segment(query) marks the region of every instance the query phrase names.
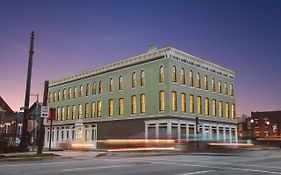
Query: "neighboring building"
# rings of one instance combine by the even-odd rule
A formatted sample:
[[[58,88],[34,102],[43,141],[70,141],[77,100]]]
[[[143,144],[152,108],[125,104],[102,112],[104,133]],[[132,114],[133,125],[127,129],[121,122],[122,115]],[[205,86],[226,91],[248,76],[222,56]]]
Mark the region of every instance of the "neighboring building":
[[[245,141],[247,140],[251,140],[252,138],[251,121],[251,120],[250,116],[248,116],[244,114],[240,117],[237,117],[238,127],[238,138]]]
[[[281,111],[266,111],[264,112],[251,112],[251,119],[250,119],[252,130],[253,139],[268,137],[272,137],[281,136],[281,128],[280,130],[281,124]]]
[[[167,47],[160,49],[152,48],[147,52],[130,58],[72,75],[59,80],[50,81],[48,91],[48,107],[56,109],[56,118],[53,123],[52,134],[52,146],[55,147],[60,141],[78,141],[91,142],[97,140],[112,139],[135,138],[173,138],[179,140],[191,140],[198,134],[205,140],[210,139],[227,142],[237,142],[237,126],[235,110],[234,81],[235,73],[228,69],[171,47]],[[46,126],[45,147],[49,146],[49,140],[50,128]],[[198,132],[195,131],[198,126]]]

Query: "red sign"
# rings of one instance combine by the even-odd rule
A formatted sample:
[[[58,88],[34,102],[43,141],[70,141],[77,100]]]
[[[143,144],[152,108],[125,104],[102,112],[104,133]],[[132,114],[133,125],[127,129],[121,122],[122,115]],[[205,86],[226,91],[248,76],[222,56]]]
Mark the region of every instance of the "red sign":
[[[55,108],[49,108],[49,113],[48,120],[55,120],[56,110]]]

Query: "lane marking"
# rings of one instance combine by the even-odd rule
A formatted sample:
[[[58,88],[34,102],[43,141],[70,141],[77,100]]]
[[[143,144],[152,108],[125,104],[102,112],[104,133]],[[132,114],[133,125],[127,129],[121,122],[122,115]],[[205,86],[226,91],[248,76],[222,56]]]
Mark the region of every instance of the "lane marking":
[[[133,166],[137,166],[135,165],[117,165],[115,166],[107,166],[93,167],[79,168],[64,169],[60,170],[63,171],[80,171],[91,170],[102,169],[115,168],[128,167]]]
[[[205,170],[207,171],[202,171],[192,172],[188,173],[178,174],[176,175],[187,175],[200,174],[207,173],[215,170]]]

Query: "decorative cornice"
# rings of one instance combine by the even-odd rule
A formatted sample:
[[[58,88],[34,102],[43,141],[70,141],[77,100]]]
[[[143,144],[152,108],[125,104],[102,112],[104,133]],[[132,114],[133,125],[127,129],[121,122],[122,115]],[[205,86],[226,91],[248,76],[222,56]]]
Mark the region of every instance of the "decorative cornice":
[[[152,60],[158,57],[172,58],[185,59],[187,62],[192,64],[196,66],[196,65],[200,65],[204,67],[206,67],[214,72],[225,75],[231,78],[235,78],[235,72],[223,67],[210,62],[199,58],[187,53],[171,47],[165,47],[165,48],[149,51],[143,54],[128,58],[128,59],[123,60],[115,62],[111,64],[107,64],[100,67],[95,68],[84,71],[59,79],[50,81],[49,85],[50,87],[76,80],[87,77],[106,72],[127,66],[129,66],[140,63],[150,60]]]

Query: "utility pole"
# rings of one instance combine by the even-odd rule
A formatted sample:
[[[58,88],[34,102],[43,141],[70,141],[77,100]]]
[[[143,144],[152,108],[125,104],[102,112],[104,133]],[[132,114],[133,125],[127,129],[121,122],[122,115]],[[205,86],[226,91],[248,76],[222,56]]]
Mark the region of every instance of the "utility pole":
[[[30,140],[30,134],[27,130],[27,126],[29,109],[30,94],[31,84],[32,65],[33,61],[33,57],[34,51],[33,52],[34,40],[34,31],[32,31],[30,41],[29,59],[28,64],[27,78],[26,83],[25,102],[24,107],[23,126],[21,139],[20,146],[19,144],[20,151],[24,152],[29,151],[28,148],[28,147]]]

